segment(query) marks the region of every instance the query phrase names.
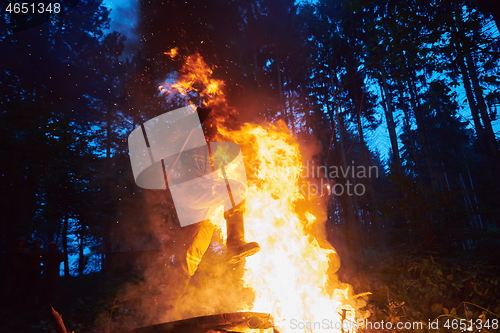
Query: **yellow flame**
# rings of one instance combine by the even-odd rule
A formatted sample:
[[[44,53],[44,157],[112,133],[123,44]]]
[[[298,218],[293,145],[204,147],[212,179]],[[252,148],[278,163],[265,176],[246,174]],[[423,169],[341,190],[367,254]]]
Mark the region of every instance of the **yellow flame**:
[[[301,190],[302,159],[299,146],[284,124],[280,123],[276,126],[263,127],[247,124],[240,130],[232,132],[221,130],[222,134],[241,146],[249,165],[249,185],[245,223],[247,241],[257,241],[262,249],[257,255],[247,258],[244,279],[247,286],[254,289],[256,297],[253,307],[248,310],[270,313],[274,316],[276,325],[284,332],[322,331],[329,332],[353,331],[356,315],[349,284],[341,284],[329,272],[330,259],[336,258],[334,249],[325,242],[311,235],[307,230],[324,227],[315,214],[320,215],[316,206],[311,202],[307,202]],[[328,283],[334,284],[334,288],[328,288]]]
[[[355,298],[349,285],[340,283],[331,271],[331,260],[337,260],[338,256],[324,235],[324,209],[308,195],[304,196],[301,175],[303,163],[299,145],[283,122],[265,127],[246,123],[240,130],[229,130],[223,126],[224,114],[216,109],[218,132],[225,139],[217,141],[233,141],[241,147],[247,168],[248,184],[245,219],[246,241],[258,241],[262,249],[259,253],[246,259],[244,283],[255,291],[255,302],[245,310],[270,313],[274,317],[276,326],[283,332],[356,332],[355,321],[359,314],[358,309],[364,306],[364,301]],[[222,90],[223,82],[211,78],[213,71],[197,53],[187,58],[178,82],[166,88],[161,86],[164,90],[174,89],[186,96],[195,89],[200,96],[211,98],[206,105],[221,108],[227,104]],[[213,222],[224,230],[224,220],[220,211],[213,215]],[[226,174],[231,178],[231,171],[229,167]]]
[[[166,52],[164,52],[165,55],[169,55],[172,59],[176,57],[178,54],[178,48],[172,48],[170,51]]]

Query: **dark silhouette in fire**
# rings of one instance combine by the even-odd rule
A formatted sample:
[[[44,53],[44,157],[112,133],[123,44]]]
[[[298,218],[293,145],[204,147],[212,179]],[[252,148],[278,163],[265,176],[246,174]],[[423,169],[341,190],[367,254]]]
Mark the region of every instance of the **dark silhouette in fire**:
[[[215,227],[215,226],[209,219],[201,222],[184,227],[184,235],[183,240],[188,247],[185,253],[185,257],[181,261],[182,271],[179,283],[174,291],[174,319],[179,319],[180,315],[177,312],[180,302],[187,289],[191,278],[196,271],[201,261],[209,246]],[[245,242],[244,222],[245,200],[224,213],[224,217],[226,222],[227,240],[227,247],[231,257],[228,264],[236,264],[244,258],[255,254],[261,249],[257,242]],[[200,150],[198,154],[193,154],[190,163],[190,171],[195,173],[190,176],[202,177],[212,171],[212,167],[210,159],[210,153],[207,148],[206,150]],[[206,109],[198,108],[198,112],[207,141],[210,141],[214,127],[207,126],[207,119],[211,109]],[[199,202],[205,205],[219,205],[221,204],[216,197],[211,201],[201,197],[197,198],[197,192],[194,188],[189,194],[192,199],[192,203],[195,207]],[[236,182],[232,188],[239,190],[240,186],[242,191],[244,185]]]

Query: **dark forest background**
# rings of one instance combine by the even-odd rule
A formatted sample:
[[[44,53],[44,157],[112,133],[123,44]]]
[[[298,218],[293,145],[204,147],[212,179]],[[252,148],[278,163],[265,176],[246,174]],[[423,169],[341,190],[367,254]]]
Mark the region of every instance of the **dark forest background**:
[[[140,1],[136,34],[141,38],[125,56],[126,36],[109,30],[109,11],[100,0],[80,0],[71,8],[32,29],[23,26],[28,16],[0,15],[0,152],[1,156],[0,249],[5,258],[19,236],[57,242],[64,254],[63,269],[68,310],[78,308],[72,301],[92,302],[76,292],[79,283],[88,283],[95,292],[95,300],[112,294],[104,281],[139,275],[132,259],[159,249],[149,219],[152,211],[162,212],[166,209],[145,200],[144,191],[135,186],[128,157],[127,136],[139,124],[174,108],[158,95],[157,86],[168,76],[180,69],[184,57],[198,51],[214,69],[214,77],[225,81],[229,103],[237,110],[242,121],[275,122],[282,119],[300,141],[314,134],[322,148],[313,160],[323,166],[379,166],[379,177],[366,179],[343,177],[330,180],[337,184],[362,183],[366,189],[364,196],[330,195],[328,201],[327,235],[342,257],[343,265],[339,275],[361,292],[374,292],[369,307],[377,318],[410,318],[423,321],[454,311],[454,315],[473,319],[500,313],[499,281],[500,205],[499,195],[500,161],[498,131],[500,40],[500,9],[493,0],[428,1],[406,0],[341,0],[295,3],[289,0],[177,1]],[[90,328],[103,312],[110,318],[111,303],[95,301],[95,311],[86,316],[75,313],[73,325]],[[389,153],[380,155],[378,137],[389,137]],[[173,59],[165,52],[177,46],[181,57]],[[144,242],[132,241],[126,235],[132,230]]]

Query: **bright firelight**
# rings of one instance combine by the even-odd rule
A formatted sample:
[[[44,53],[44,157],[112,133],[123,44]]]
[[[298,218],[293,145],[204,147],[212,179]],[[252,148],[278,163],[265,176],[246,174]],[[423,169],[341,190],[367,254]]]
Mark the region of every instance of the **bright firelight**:
[[[324,209],[319,201],[314,198],[305,198],[300,190],[303,161],[298,143],[284,123],[264,126],[246,123],[240,130],[229,130],[223,126],[223,112],[216,110],[220,141],[233,141],[241,147],[247,168],[248,186],[245,221],[246,241],[258,241],[262,249],[259,253],[246,259],[244,279],[245,285],[253,289],[255,294],[255,302],[241,311],[265,312],[273,315],[276,327],[283,332],[347,332],[356,330],[354,324],[360,315],[358,311],[365,303],[357,296],[353,296],[351,288],[348,284],[340,283],[331,268],[330,260],[336,260],[336,253],[324,235]],[[177,83],[160,86],[160,91],[180,93],[185,96],[197,87],[198,96],[210,97],[209,107],[222,109],[227,104],[222,90],[223,82],[211,78],[212,71],[199,55],[188,56]],[[213,222],[217,225],[224,226],[223,218],[220,214]]]

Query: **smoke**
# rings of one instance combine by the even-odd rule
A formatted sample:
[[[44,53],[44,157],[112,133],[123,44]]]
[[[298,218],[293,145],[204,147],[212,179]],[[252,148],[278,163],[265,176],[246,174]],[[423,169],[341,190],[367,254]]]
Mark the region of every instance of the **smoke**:
[[[148,215],[144,222],[124,221],[120,233],[128,251],[135,250],[143,254],[134,261],[134,270],[125,272],[134,279],[122,287],[116,299],[117,309],[114,314],[115,320],[111,322],[106,318],[102,318],[101,326],[109,326],[116,331],[120,331],[153,325],[186,318],[245,310],[252,303],[254,295],[252,290],[243,287],[244,260],[236,265],[229,265],[227,260],[231,257],[227,252],[222,240],[222,230],[215,229],[211,244],[195,274],[189,279],[182,266],[192,233],[188,227],[180,227],[176,217],[172,198],[167,191],[145,190],[142,210]],[[148,246],[138,246],[134,244],[144,244],[144,239],[149,239],[148,235],[154,235]]]
[[[244,270],[244,260],[236,265],[230,265],[227,263],[228,255],[225,251],[225,247],[221,247],[220,238],[216,235],[214,241],[204,257],[200,266],[190,282],[187,292],[181,300],[179,307],[179,311],[183,317],[188,318],[202,315],[206,315],[222,313],[229,313],[247,309],[252,303],[254,297],[253,290],[248,288],[244,288],[242,281]]]
[[[115,31],[126,37],[124,44],[124,50],[121,57],[128,58],[132,58],[136,53],[139,46],[139,41],[140,37],[137,33],[139,6],[139,0],[105,0],[102,4],[110,9],[110,31]]]

